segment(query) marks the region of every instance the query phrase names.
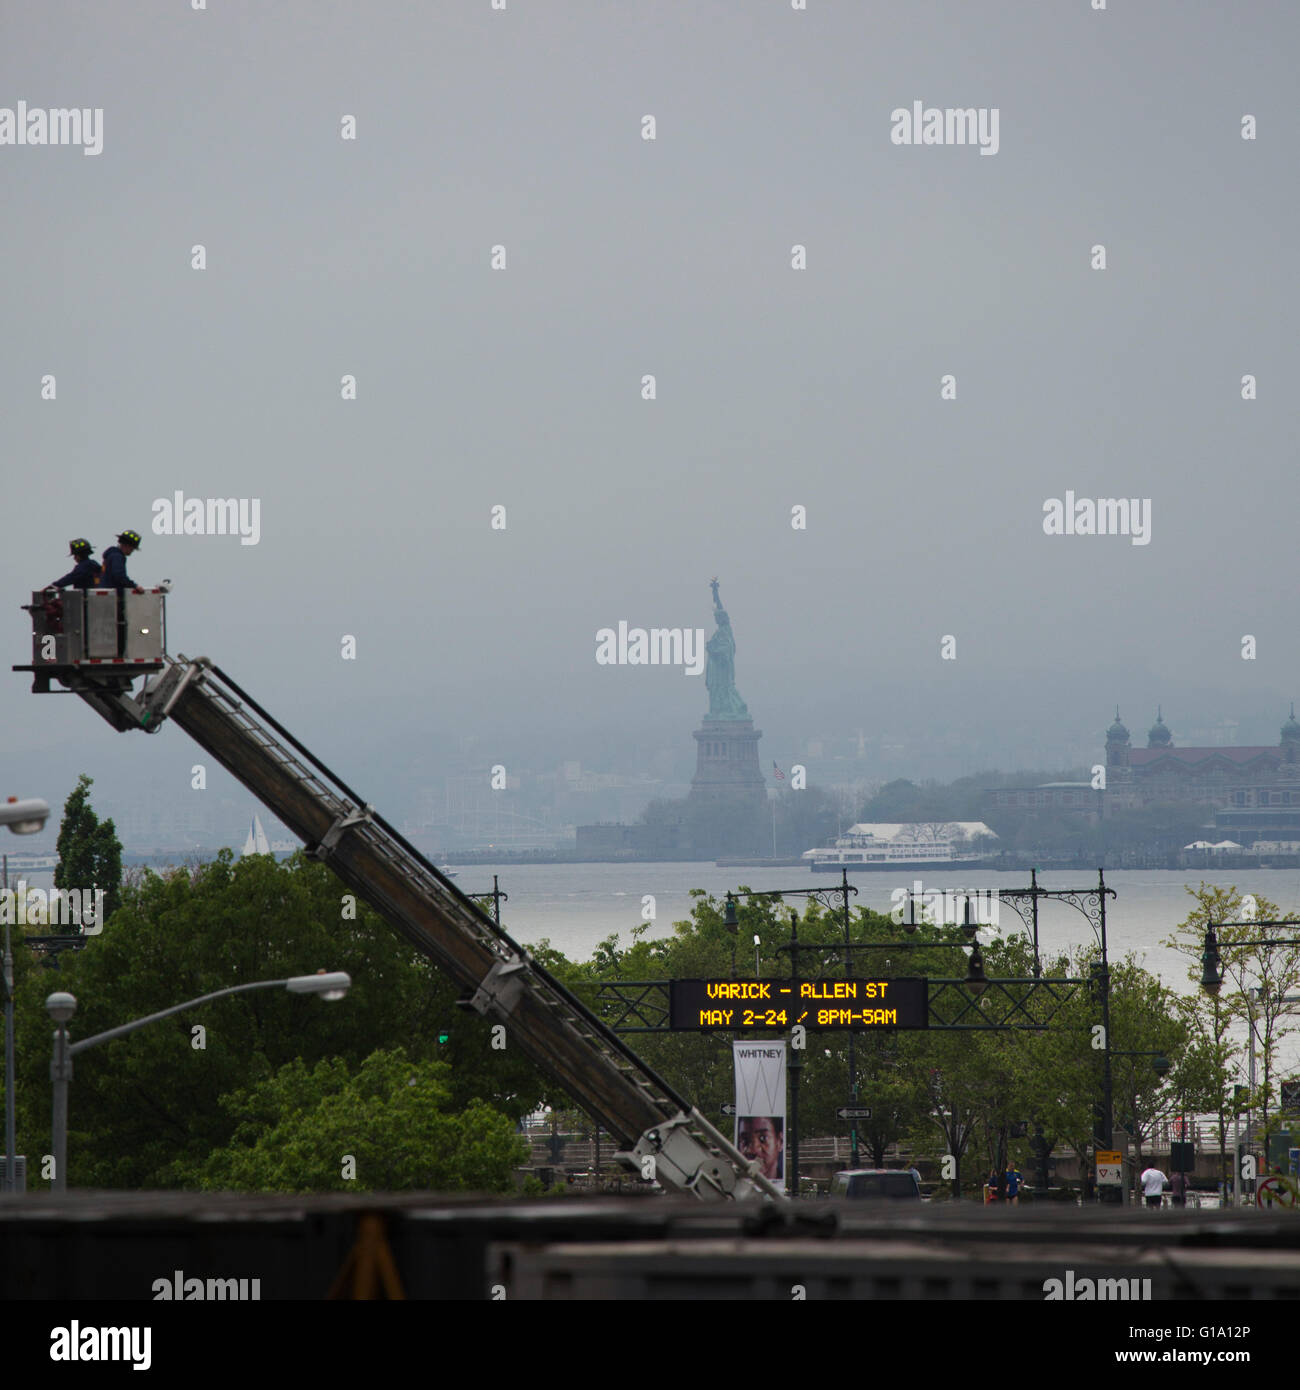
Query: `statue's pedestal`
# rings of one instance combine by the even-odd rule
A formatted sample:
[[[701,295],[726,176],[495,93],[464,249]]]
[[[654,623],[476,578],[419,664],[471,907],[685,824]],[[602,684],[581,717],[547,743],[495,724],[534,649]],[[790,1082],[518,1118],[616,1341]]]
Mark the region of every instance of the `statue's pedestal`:
[[[713,858],[764,853],[769,835],[766,784],[759,763],[757,747],[762,732],[754,729],[752,720],[706,719],[693,735],[697,742],[697,769],[687,803],[689,831],[694,851]]]
[[[762,804],[766,802],[766,783],[759,763],[757,747],[762,732],[754,729],[752,720],[706,719],[693,735],[697,743],[697,769],[691,785],[691,799],[696,801],[737,800],[753,799]]]

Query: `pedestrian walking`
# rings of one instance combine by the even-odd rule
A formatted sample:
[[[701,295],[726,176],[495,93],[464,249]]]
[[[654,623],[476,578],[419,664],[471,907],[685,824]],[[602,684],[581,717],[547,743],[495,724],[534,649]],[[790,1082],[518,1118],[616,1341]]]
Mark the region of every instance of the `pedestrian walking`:
[[[1023,1182],[1021,1174],[1015,1167],[1012,1161],[1008,1159],[1003,1177],[1007,1201],[1013,1205],[1018,1205],[1020,1192]]]
[[[1164,1188],[1167,1181],[1166,1176],[1162,1171],[1155,1167],[1154,1163],[1141,1173],[1139,1180],[1142,1186],[1145,1198],[1145,1203],[1148,1208],[1158,1208],[1162,1206]]]

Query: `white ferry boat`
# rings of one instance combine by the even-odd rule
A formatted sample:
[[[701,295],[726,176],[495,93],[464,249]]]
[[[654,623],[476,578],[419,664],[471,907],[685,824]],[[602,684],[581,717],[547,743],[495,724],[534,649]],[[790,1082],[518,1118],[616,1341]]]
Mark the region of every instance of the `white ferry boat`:
[[[912,869],[934,869],[973,863],[986,856],[987,850],[977,850],[970,847],[977,836],[997,837],[984,822],[922,823],[861,823],[853,825],[830,846],[807,850],[801,857],[814,872],[838,872],[842,869],[862,870],[907,868]]]

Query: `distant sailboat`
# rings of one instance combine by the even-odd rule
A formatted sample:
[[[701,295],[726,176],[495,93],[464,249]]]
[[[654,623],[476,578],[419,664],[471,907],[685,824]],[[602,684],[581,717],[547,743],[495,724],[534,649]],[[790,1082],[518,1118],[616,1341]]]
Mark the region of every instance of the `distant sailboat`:
[[[242,857],[254,854],[271,854],[271,847],[259,818],[255,813],[251,823],[249,833],[242,852]]]

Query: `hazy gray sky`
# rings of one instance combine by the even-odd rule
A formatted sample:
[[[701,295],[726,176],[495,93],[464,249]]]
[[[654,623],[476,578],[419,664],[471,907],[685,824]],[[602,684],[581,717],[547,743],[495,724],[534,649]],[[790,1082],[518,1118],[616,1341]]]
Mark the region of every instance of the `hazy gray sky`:
[[[486,761],[632,763],[677,740],[689,769],[705,684],[672,668],[596,665],[596,630],[628,625],[712,628],[707,580],[718,574],[737,637],[737,682],[771,751],[852,729],[953,742],[948,775],[1100,745],[1117,700],[1138,742],[1160,700],[1173,730],[1239,718],[1246,741],[1272,741],[1300,682],[1295,584],[1297,4],[1198,0],[995,0],[889,5],[850,0],[605,3],[234,3],[0,3],[0,108],[103,108],[102,149],[0,145],[0,417],[5,465],[5,664],[27,659],[26,592],[63,572],[67,537],[141,531],[136,580],[172,579],[170,650],[211,656],[385,810],[439,777],[470,736]],[[179,734],[117,736],[74,699],[36,699],[16,674],[0,683],[1,791],[62,797],[77,769],[102,779],[104,801],[183,791],[197,751]],[[152,503],[184,495],[259,499],[261,538],[154,535]],[[1150,499],[1151,537],[1044,535],[1043,503],[1066,495]],[[998,149],[892,143],[891,112],[913,106],[998,110]]]

